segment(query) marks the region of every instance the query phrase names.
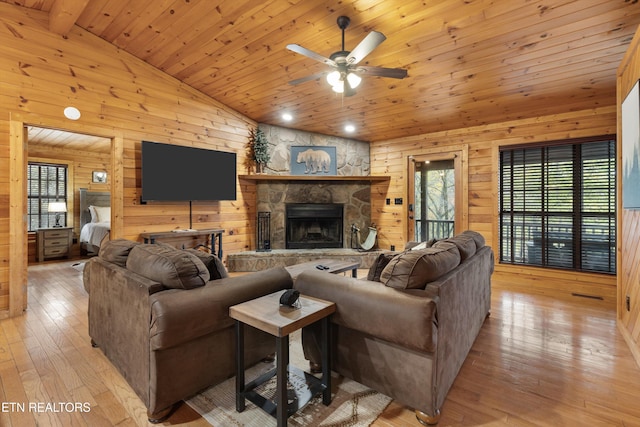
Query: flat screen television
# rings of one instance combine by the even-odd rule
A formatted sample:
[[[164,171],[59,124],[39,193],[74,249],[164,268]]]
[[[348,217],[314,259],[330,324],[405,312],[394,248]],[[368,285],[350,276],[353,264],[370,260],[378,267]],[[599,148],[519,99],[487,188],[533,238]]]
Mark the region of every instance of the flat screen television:
[[[167,144],[147,141],[142,141],[141,152],[142,201],[203,201],[236,200],[236,153]]]

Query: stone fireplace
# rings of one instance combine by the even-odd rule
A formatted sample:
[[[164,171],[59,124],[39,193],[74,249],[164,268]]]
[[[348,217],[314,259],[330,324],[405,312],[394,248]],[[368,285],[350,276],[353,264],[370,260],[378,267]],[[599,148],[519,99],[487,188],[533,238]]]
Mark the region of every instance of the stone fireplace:
[[[303,248],[314,249],[322,247],[327,248],[351,248],[348,237],[353,224],[362,229],[366,229],[371,223],[370,191],[370,182],[365,180],[359,181],[341,181],[338,176],[335,181],[296,181],[295,177],[290,177],[289,180],[259,181],[257,185],[257,211],[271,212],[270,235],[272,249],[290,249]],[[339,206],[341,217],[335,213],[322,213],[332,217],[332,225],[328,225],[325,217],[320,216],[314,225],[313,221],[306,224],[307,243],[298,242],[296,247],[287,244],[287,233],[293,234],[302,232],[293,230],[287,222],[287,207],[307,204],[311,208],[328,205]],[[299,234],[292,237],[302,238]],[[321,242],[324,246],[316,244]]]
[[[342,204],[304,203],[288,203],[285,208],[285,249],[292,249],[342,248],[344,232],[343,227],[343,212],[344,208]]]

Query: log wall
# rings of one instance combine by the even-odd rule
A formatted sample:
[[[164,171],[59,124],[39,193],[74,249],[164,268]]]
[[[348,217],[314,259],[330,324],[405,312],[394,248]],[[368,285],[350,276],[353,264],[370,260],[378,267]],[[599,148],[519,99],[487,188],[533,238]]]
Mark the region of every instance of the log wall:
[[[402,248],[405,242],[412,239],[408,235],[408,203],[385,205],[388,197],[392,202],[397,198],[409,201],[407,174],[408,176],[410,156],[441,156],[445,153],[466,153],[466,160],[461,162],[462,174],[467,176],[465,194],[467,201],[456,208],[462,209],[464,226],[482,233],[497,254],[498,246],[498,189],[499,147],[505,145],[612,134],[616,134],[616,107],[612,105],[596,109],[475,127],[378,142],[371,144],[371,175],[388,175],[392,177],[390,183],[372,185],[372,219],[379,227],[379,243],[382,248]],[[601,298],[613,306],[616,300],[616,277],[611,275],[567,272],[560,270],[504,265],[500,265],[496,260],[496,273],[499,277],[512,283],[515,287],[526,291],[569,298],[575,293]]]
[[[243,171],[248,133],[255,122],[75,26],[65,38],[49,32],[47,14],[0,2],[0,153],[0,317],[19,315],[26,303],[27,232],[23,219],[24,171],[27,156],[22,129],[26,124],[112,138],[114,155],[109,168],[112,190],[113,236],[137,240],[140,232],[189,228],[189,203],[156,203],[140,204],[140,140],[146,140],[237,152],[238,172]],[[238,201],[194,203],[193,212],[194,228],[225,228],[224,245],[227,253],[246,249],[251,245],[255,198],[255,185],[238,185]],[[74,122],[64,118],[62,112],[67,105],[75,105],[82,113],[81,119]],[[87,151],[86,158],[94,155]]]
[[[618,326],[630,347],[638,364],[640,365],[640,210],[624,210],[619,196],[619,211],[618,220],[620,232],[619,236],[618,277]],[[621,122],[621,105],[629,92],[640,78],[640,30],[638,30],[618,70],[617,88],[619,135],[622,135]],[[622,179],[622,167],[618,171],[620,186],[618,195],[621,195]],[[619,153],[621,153],[621,136],[618,141]],[[629,301],[629,309],[627,309],[627,297]],[[622,158],[619,154],[619,163]]]

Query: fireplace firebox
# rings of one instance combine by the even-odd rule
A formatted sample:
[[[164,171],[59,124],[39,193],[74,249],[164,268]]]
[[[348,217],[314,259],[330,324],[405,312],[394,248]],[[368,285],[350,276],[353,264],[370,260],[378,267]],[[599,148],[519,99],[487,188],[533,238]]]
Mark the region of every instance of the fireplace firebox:
[[[334,248],[343,248],[343,215],[344,208],[342,204],[303,204],[294,203],[286,205],[286,249],[295,249]]]

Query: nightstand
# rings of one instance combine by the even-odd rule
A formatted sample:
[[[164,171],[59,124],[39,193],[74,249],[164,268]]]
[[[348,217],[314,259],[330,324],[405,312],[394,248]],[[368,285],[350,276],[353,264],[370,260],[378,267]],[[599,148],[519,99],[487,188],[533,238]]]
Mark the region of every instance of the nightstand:
[[[55,227],[53,228],[42,228],[37,230],[37,258],[39,263],[47,259],[62,257],[70,257],[72,242],[72,227]]]

